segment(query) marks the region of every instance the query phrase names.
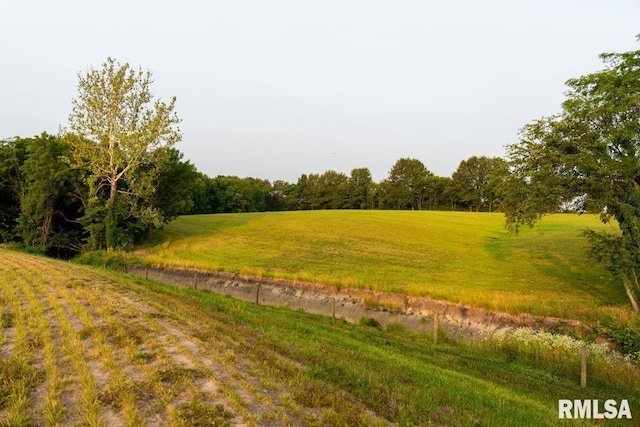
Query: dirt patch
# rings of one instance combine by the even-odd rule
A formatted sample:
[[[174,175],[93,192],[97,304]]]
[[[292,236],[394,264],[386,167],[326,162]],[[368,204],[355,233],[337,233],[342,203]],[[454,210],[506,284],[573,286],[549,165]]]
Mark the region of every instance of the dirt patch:
[[[581,332],[583,326],[579,321],[526,314],[514,315],[423,297],[415,297],[398,294],[361,289],[337,288],[313,283],[239,275],[222,272],[211,272],[177,269],[133,266],[128,270],[131,274],[173,284],[202,290],[206,290],[238,299],[273,306],[286,306],[311,313],[331,316],[351,322],[356,322],[365,317],[375,319],[383,325],[391,323],[399,323],[413,330],[433,330],[434,315],[438,316],[440,327],[446,330],[449,336],[460,339],[476,338],[480,332],[508,326],[515,327],[523,326],[562,332]]]

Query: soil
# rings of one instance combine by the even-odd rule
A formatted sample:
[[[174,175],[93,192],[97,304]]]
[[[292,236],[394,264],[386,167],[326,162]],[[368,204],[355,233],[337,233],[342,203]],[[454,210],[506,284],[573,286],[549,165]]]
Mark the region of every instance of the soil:
[[[566,333],[571,332],[582,333],[585,327],[579,321],[526,314],[515,315],[423,297],[416,297],[364,289],[339,288],[306,282],[267,278],[226,273],[155,267],[134,266],[128,270],[131,274],[177,285],[208,291],[246,301],[257,302],[262,305],[285,306],[315,314],[331,316],[354,323],[365,317],[377,320],[380,324],[399,323],[412,330],[433,330],[434,315],[438,316],[439,325],[454,339],[477,339],[481,333],[503,327],[529,327]]]

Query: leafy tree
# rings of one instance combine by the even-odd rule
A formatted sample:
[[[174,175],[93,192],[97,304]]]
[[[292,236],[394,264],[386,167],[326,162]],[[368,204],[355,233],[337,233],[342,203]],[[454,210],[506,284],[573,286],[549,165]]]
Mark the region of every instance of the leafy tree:
[[[272,211],[281,211],[287,209],[288,200],[288,194],[290,194],[291,190],[295,185],[281,180],[275,180],[271,186],[271,190],[269,193],[269,200],[267,210]]]
[[[428,175],[425,181],[425,201],[429,209],[436,209],[450,206],[446,203],[445,192],[447,186],[451,180],[451,178],[445,177],[441,177],[433,175]]]
[[[484,208],[492,213],[496,201],[502,188],[504,180],[509,173],[506,161],[500,158],[495,157],[493,158],[472,156],[471,158],[462,161],[452,176],[451,190],[455,193],[459,202],[468,207],[470,211],[474,210],[477,212]]]
[[[7,242],[15,240],[19,236],[18,225],[18,218],[20,214],[20,208],[25,190],[25,179],[22,167],[27,157],[27,140],[16,137],[0,140],[0,242]]]
[[[368,168],[357,168],[352,170],[348,182],[348,198],[347,207],[351,209],[364,209],[369,208],[373,205],[369,201],[369,193],[371,192],[373,183],[370,171]]]
[[[309,198],[309,193],[308,189],[309,183],[309,178],[306,174],[302,174],[298,179],[296,184],[286,193],[287,201],[286,203],[287,209],[296,210],[304,210],[311,209],[311,202]]]
[[[393,166],[386,181],[386,196],[394,209],[422,209],[422,205],[426,194],[426,181],[427,177],[433,175],[420,160],[407,158],[401,158]]]
[[[193,195],[195,190],[199,176],[195,166],[188,161],[183,161],[183,154],[175,148],[169,148],[166,155],[160,157],[165,160],[158,165],[158,172],[156,176],[156,182],[155,186],[156,190],[153,194],[153,198],[152,205],[161,211],[165,221],[169,221],[182,214],[186,214],[190,212],[194,205]]]
[[[77,219],[81,215],[82,207],[78,193],[81,179],[79,171],[72,171],[63,159],[68,155],[70,146],[58,138],[44,133],[39,136],[25,140],[27,149],[27,157],[21,168],[25,181],[19,221],[22,238],[26,245],[39,248],[43,253],[51,253],[55,251],[57,255],[67,257],[80,251],[82,244],[83,230]]]
[[[201,172],[196,172],[196,178],[192,188],[192,192],[191,197],[193,201],[193,205],[190,214],[206,214],[214,212],[214,207],[215,202],[213,192],[213,179]]]
[[[506,211],[508,225],[515,229],[524,224],[531,225],[545,213],[556,209],[563,203],[570,203],[577,208],[602,211],[602,221],[616,220],[621,232],[620,239],[612,245],[609,234],[589,233],[594,252],[603,254],[602,248],[616,247],[617,253],[606,261],[621,278],[629,295],[631,295],[630,283],[634,282],[640,291],[640,285],[637,279],[640,266],[640,50],[622,53],[609,53],[601,55],[605,66],[603,70],[567,81],[568,90],[561,114],[539,120],[523,128],[520,142],[509,147],[509,153],[513,174],[509,182],[509,198]]]
[[[168,103],[153,99],[150,88],[152,82],[150,71],[134,70],[127,64],[122,65],[109,57],[99,70],[92,68],[84,75],[79,74],[78,96],[73,100],[73,109],[69,119],[68,140],[72,145],[69,161],[72,167],[87,170],[86,183],[90,191],[85,221],[95,244],[100,244],[102,239],[109,250],[128,242],[127,224],[131,225],[139,223],[144,227],[159,227],[164,220],[159,210],[140,201],[149,200],[154,191],[158,169],[154,166],[163,162],[157,157],[168,154],[163,148],[170,148],[182,138],[177,127],[179,120],[174,112],[175,97]]]
[[[318,177],[316,192],[318,206],[322,209],[344,209],[349,207],[348,195],[349,187],[349,179],[345,174],[331,170],[328,170]]]

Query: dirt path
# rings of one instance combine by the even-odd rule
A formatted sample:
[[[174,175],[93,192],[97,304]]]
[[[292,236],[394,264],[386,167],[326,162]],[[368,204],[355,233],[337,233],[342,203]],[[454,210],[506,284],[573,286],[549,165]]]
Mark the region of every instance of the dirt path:
[[[527,326],[563,332],[578,331],[583,327],[579,321],[530,315],[531,314],[514,315],[437,300],[426,297],[417,297],[360,289],[342,289],[310,283],[237,275],[221,272],[212,272],[136,266],[129,269],[129,273],[168,283],[209,291],[246,301],[257,302],[264,305],[286,306],[316,314],[331,316],[351,322],[357,322],[363,317],[373,318],[385,325],[394,321],[414,330],[433,330],[434,315],[438,316],[440,327],[444,328],[450,336],[455,338],[474,339],[480,332],[507,326]]]

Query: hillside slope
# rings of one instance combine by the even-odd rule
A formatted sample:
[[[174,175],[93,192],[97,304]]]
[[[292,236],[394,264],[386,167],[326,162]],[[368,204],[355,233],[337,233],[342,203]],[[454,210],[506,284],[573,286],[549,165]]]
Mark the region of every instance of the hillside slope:
[[[0,250],[0,424],[5,425],[194,425],[429,425],[557,425],[557,398],[629,398],[633,411],[639,404],[637,370],[594,373],[587,390],[580,390],[573,364],[548,366],[539,359],[518,351],[441,342],[434,346],[429,337],[398,328],[379,329],[374,325],[356,326],[290,310],[251,305],[205,292],[177,288],[106,271]]]
[[[628,301],[621,285],[607,272],[587,257],[585,239],[580,235],[584,229],[616,231],[613,225],[604,225],[593,215],[555,215],[547,217],[533,230],[524,229],[518,236],[510,235],[504,228],[503,214],[452,212],[384,211],[308,211],[250,214],[183,216],[168,225],[156,243],[135,252],[142,260],[156,265],[229,272],[306,281],[346,287],[357,287],[425,296],[512,313],[524,312],[579,319],[605,305],[627,307]]]

